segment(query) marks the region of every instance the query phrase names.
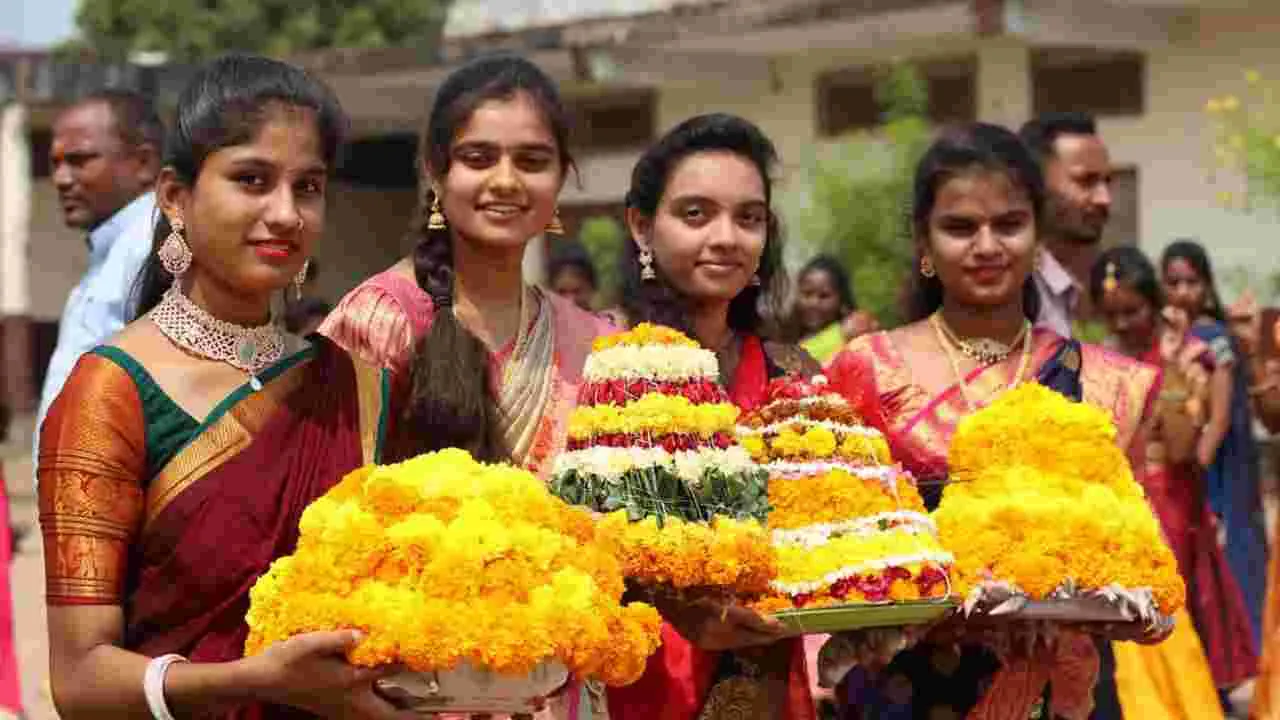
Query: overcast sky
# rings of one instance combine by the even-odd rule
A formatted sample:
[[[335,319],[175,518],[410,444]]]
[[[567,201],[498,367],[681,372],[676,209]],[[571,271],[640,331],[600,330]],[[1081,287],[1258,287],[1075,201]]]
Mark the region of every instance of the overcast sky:
[[[0,16],[5,16],[5,21],[0,24],[0,42],[38,47],[50,45],[67,38],[73,31],[76,0],[0,0]],[[16,22],[11,22],[10,8],[16,6]]]

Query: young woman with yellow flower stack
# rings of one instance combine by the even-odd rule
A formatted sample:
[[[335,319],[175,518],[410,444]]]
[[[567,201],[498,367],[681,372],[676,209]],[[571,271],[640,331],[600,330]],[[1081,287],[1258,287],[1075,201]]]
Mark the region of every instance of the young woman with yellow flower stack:
[[[303,510],[353,470],[378,459],[387,398],[381,370],[354,359],[324,338],[287,336],[271,319],[272,297],[304,279],[307,259],[324,226],[327,176],[334,168],[346,120],[331,91],[302,71],[267,58],[232,56],[201,68],[180,98],[156,193],[163,215],[156,230],[156,251],[141,277],[139,318],[80,360],[42,425],[39,468],[40,511],[45,543],[51,682],[55,703],[63,719],[209,717],[259,720],[316,717],[392,720],[410,718],[374,693],[374,682],[396,668],[360,669],[342,658],[360,639],[351,631],[307,633],[273,645],[260,655],[243,659],[250,589],[275,559],[293,551]]]
[[[1037,381],[1076,400],[1084,399],[1111,412],[1118,428],[1117,443],[1133,457],[1141,447],[1138,437],[1157,384],[1156,370],[1096,347],[1083,345],[1031,327],[1039,304],[1032,278],[1045,195],[1043,177],[1033,157],[1012,132],[994,125],[974,124],[946,131],[922,157],[915,174],[911,221],[919,261],[910,311],[914,322],[899,329],[859,337],[831,362],[827,372],[837,387],[869,373],[882,401],[893,455],[921,480],[927,503],[935,503],[943,491],[949,444],[959,421],[1018,383]],[[1093,672],[1098,660],[1093,642],[1059,642],[1055,651],[1037,650],[1030,663],[1053,666],[1056,679],[1051,690],[1027,682],[1021,672],[1002,668],[1001,660],[977,642],[954,644],[958,638],[934,637],[901,654],[879,673],[857,668],[845,678],[842,701],[848,717],[925,717],[935,710],[968,717],[1035,717],[1047,702],[1049,713],[1083,719],[1093,701]],[[1108,694],[1105,672],[1094,717],[1120,717],[1113,684]]]
[[[815,374],[818,364],[796,347],[763,342],[760,337],[762,303],[777,309],[783,288],[779,226],[771,208],[771,175],[777,157],[772,143],[752,124],[735,116],[716,114],[696,117],[679,124],[646,152],[634,168],[627,198],[627,222],[633,240],[624,251],[624,308],[629,319],[680,329],[717,355],[722,380],[732,401],[743,410],[754,409],[766,400],[768,380],[789,371]],[[658,605],[664,616],[663,643],[637,684],[609,690],[609,713],[616,720],[683,720],[739,717],[802,720],[815,715],[800,641],[780,641],[781,626],[743,607],[706,604]]]
[[[364,360],[390,369],[396,377],[397,392],[406,396],[401,434],[389,440],[392,460],[450,447],[466,449],[478,460],[513,462],[546,478],[554,455],[564,447],[569,416],[593,340],[613,329],[607,322],[560,297],[524,283],[521,263],[528,243],[559,228],[557,197],[574,164],[569,147],[568,115],[554,82],[534,64],[516,55],[498,54],[474,59],[451,74],[439,88],[419,148],[421,202],[409,236],[416,242],[413,254],[349,292],[319,331]]]

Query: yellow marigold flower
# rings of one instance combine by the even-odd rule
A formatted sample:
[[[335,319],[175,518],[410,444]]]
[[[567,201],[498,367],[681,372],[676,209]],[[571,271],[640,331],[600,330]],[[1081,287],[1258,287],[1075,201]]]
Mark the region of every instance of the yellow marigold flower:
[[[622,568],[609,541],[599,541],[591,515],[552,497],[536,477],[512,466],[479,464],[463,451],[452,450],[429,454],[397,465],[363,468],[349,475],[303,513],[297,552],[276,562],[251,590],[245,653],[251,656],[292,635],[319,630],[357,627],[367,638],[347,655],[350,662],[367,667],[399,662],[416,671],[447,671],[464,662],[508,674],[526,674],[548,659],[557,659],[579,675],[599,675],[609,682],[634,680],[659,641],[657,612],[645,605],[621,606],[624,583]],[[582,633],[580,627],[598,623],[599,633]]]
[[[1150,588],[1161,611],[1169,615],[1183,605],[1184,595],[1176,562],[1122,452],[1114,444],[1115,429],[1106,411],[1069,400],[1034,383],[1016,388],[962,421],[953,439],[949,457],[953,480],[934,515],[943,545],[957,556],[955,579],[961,594],[987,580],[1007,580],[1035,599],[1044,599],[1068,581],[1085,590],[1116,584],[1128,588]]]
[[[1261,80],[1261,74],[1255,69],[1246,70],[1245,76],[1246,82],[1250,85],[1257,85]]]
[[[628,331],[598,338],[593,343],[593,351],[598,352],[612,347],[626,346],[665,345],[694,348],[699,347],[698,343],[676,330],[664,326],[642,323]]]
[[[1221,101],[1215,98],[1211,98],[1206,102],[1205,111],[1211,114],[1217,114],[1221,112],[1223,108]]]
[[[1240,107],[1240,100],[1234,95],[1228,95],[1222,99],[1222,109],[1227,112],[1232,112],[1236,110]]]

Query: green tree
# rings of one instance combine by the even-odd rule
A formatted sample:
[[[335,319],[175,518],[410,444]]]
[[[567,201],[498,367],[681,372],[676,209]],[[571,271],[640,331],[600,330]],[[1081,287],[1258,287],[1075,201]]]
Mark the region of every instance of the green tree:
[[[900,290],[915,253],[910,238],[909,208],[914,167],[933,136],[925,116],[928,100],[926,83],[916,68],[909,64],[899,64],[880,70],[876,96],[881,110],[882,124],[873,130],[859,132],[818,149],[805,168],[792,201],[789,260],[801,262],[818,253],[829,253],[839,258],[851,272],[860,306],[875,315],[885,327],[901,322]]]
[[[579,236],[579,241],[588,253],[596,270],[598,289],[598,304],[603,307],[610,307],[618,302],[621,289],[621,281],[619,261],[625,239],[625,232],[621,224],[613,217],[606,215],[588,217],[583,221]]]
[[[174,61],[195,61],[228,51],[256,52],[279,56],[332,47],[350,48],[419,47],[430,53],[436,46],[446,16],[447,0],[80,0],[76,19],[80,37],[72,43],[72,50],[88,50],[105,59],[121,61],[138,52],[161,52]]]

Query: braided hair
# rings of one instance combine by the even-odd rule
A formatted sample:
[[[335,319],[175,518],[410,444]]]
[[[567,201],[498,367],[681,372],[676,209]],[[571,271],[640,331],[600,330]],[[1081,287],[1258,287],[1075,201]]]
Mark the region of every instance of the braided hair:
[[[555,138],[563,169],[574,166],[568,150],[568,116],[554,82],[537,66],[522,57],[505,53],[483,56],[463,65],[447,78],[437,92],[426,129],[419,144],[420,198],[409,236],[416,244],[412,255],[416,280],[432,301],[434,313],[430,329],[415,348],[410,364],[408,402],[403,413],[405,435],[395,455],[409,456],[450,447],[464,448],[483,461],[509,460],[509,451],[503,444],[499,428],[500,411],[490,393],[489,352],[483,343],[457,320],[453,312],[454,292],[453,240],[448,228],[432,229],[430,221],[436,198],[428,171],[438,180],[449,173],[452,142],[479,106],[488,101],[507,100],[521,93],[537,108]]]

